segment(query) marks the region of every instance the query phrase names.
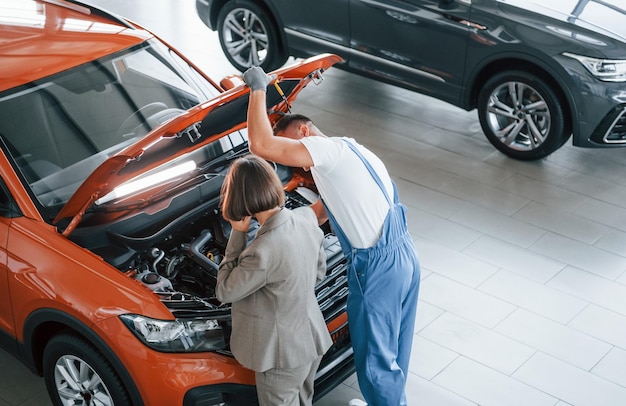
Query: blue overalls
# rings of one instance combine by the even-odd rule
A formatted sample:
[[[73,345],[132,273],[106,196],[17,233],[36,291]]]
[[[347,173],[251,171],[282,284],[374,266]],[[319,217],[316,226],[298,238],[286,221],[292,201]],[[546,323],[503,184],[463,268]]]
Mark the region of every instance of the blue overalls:
[[[330,223],[342,246],[342,250],[348,261],[348,279],[349,291],[347,309],[351,339],[353,344],[355,363],[360,390],[369,406],[395,406],[406,405],[405,389],[416,315],[420,277],[420,266],[414,244],[407,229],[405,207],[399,202],[395,182],[394,186],[394,202],[392,203],[382,182],[369,163],[352,143],[345,141],[363,162],[385,195],[390,205],[390,209],[384,222],[381,237],[373,247],[364,249],[353,248],[330,211],[326,208]]]

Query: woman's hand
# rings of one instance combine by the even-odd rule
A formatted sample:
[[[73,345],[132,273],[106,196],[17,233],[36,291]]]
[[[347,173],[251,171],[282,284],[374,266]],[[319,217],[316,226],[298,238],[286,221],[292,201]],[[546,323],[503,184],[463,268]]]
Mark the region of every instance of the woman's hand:
[[[242,220],[237,221],[228,219],[233,229],[242,232],[248,232],[250,225],[251,216],[247,216],[240,219]]]

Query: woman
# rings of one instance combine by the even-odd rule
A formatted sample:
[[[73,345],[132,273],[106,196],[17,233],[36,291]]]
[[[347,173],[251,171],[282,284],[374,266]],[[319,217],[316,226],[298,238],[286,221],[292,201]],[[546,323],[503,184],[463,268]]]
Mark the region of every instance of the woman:
[[[312,405],[314,377],[323,355],[333,343],[316,299],[314,286],[325,277],[326,259],[323,244],[324,236],[317,224],[317,218],[312,209],[306,207],[290,210],[283,208],[285,197],[282,183],[273,169],[265,160],[252,155],[234,161],[222,186],[222,214],[232,227],[224,258],[219,267],[216,295],[221,302],[232,303],[233,328],[230,345],[235,358],[244,366],[255,371],[258,398],[261,406],[292,405]],[[251,216],[255,218],[261,225],[252,241],[247,242]]]

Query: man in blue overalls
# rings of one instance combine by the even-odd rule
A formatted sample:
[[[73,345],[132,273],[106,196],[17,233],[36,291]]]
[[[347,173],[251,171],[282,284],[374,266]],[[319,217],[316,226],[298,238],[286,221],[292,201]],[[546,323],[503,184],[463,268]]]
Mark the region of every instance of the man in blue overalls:
[[[266,88],[271,79],[260,67],[254,67],[245,72],[243,77],[251,91],[248,109],[248,137],[251,151],[265,159],[289,166],[310,169],[321,199],[313,205],[321,223],[327,218],[338,237],[349,264],[348,273],[349,292],[347,310],[359,386],[368,406],[395,406],[406,405],[405,389],[417,306],[420,277],[418,256],[406,226],[405,207],[399,203],[395,186],[381,160],[370,151],[350,138],[325,136],[307,117],[299,115],[286,115],[272,128],[266,112]]]

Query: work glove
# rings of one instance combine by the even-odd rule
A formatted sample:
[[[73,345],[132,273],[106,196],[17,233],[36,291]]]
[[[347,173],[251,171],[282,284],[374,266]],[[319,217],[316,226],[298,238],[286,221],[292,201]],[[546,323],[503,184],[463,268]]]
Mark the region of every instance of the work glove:
[[[256,90],[260,90],[267,91],[267,85],[277,77],[274,75],[267,75],[262,68],[258,66],[255,66],[250,68],[243,73],[243,79],[245,83],[249,86],[251,92]]]

